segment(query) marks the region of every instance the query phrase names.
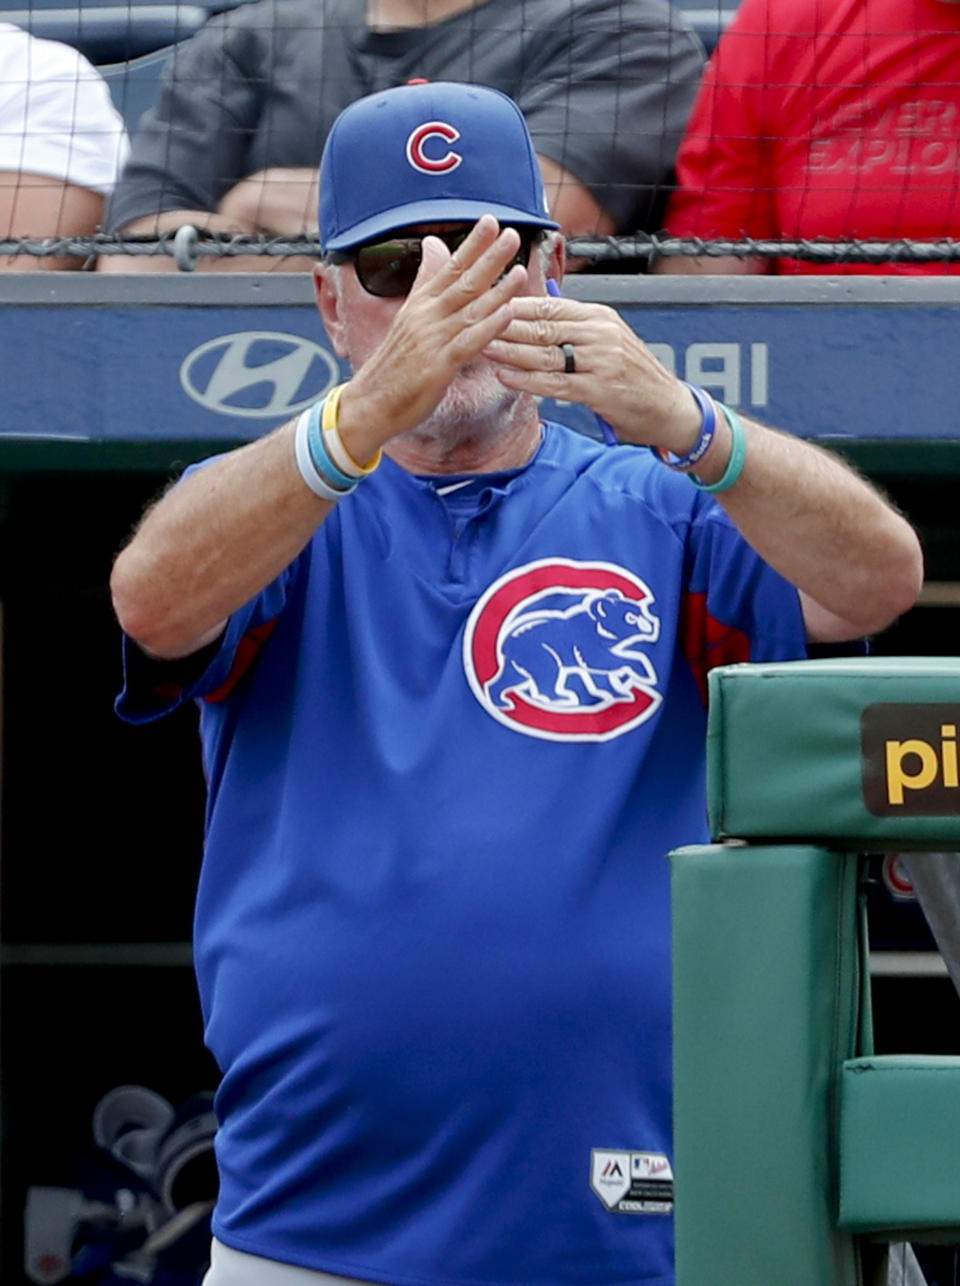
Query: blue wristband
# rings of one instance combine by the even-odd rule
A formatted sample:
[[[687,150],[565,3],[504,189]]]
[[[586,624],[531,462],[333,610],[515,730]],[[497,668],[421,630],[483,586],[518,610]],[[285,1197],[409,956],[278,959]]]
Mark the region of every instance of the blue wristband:
[[[672,469],[685,472],[693,468],[704,456],[712,444],[716,430],[716,406],[712,398],[702,389],[685,381],[680,381],[691,393],[698,405],[702,418],[700,436],[691,451],[685,455],[679,456],[662,447],[651,447],[660,461]]]
[[[336,503],[350,493],[334,487],[318,468],[312,458],[307,440],[310,414],[309,409],[300,416],[296,427],[294,442],[297,468],[303,481],[315,495],[332,503]]]
[[[310,457],[315,467],[333,487],[347,494],[357,486],[359,479],[348,475],[338,468],[330,456],[323,438],[322,427],[322,414],[324,402],[322,400],[309,408],[307,440]]]
[[[705,484],[692,474],[688,475],[691,481],[698,489],[711,494],[717,494],[728,490],[739,480],[745,464],[747,452],[746,432],[742,421],[737,413],[722,403],[718,403],[730,427],[731,433],[731,454],[723,475],[713,484]]]

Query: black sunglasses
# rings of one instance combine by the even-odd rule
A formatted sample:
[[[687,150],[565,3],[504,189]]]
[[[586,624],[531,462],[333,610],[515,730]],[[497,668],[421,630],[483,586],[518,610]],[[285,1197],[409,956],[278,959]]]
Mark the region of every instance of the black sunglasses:
[[[464,243],[472,228],[461,228],[437,233],[408,235],[367,244],[344,251],[332,252],[327,256],[331,263],[353,262],[359,282],[368,293],[378,297],[393,298],[406,296],[412,287],[422,260],[422,243],[425,235],[437,236],[453,253]],[[518,263],[527,267],[533,246],[543,237],[543,228],[523,226],[515,229],[520,234],[521,242],[517,253],[505,267],[505,273]]]

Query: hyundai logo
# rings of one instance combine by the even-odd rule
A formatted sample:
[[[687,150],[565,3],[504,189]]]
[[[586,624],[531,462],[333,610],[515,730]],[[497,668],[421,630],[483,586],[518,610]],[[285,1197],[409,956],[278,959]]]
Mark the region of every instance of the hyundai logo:
[[[186,393],[205,408],[224,415],[258,418],[288,417],[316,402],[339,378],[339,368],[333,356],[318,344],[287,332],[247,331],[220,336],[197,347],[184,360],[180,369],[180,382]]]

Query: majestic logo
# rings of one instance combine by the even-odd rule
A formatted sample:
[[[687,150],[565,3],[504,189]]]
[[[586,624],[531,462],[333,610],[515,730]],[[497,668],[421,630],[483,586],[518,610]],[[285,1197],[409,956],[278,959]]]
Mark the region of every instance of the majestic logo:
[[[609,1209],[616,1209],[617,1204],[628,1194],[630,1186],[630,1154],[626,1152],[611,1152],[600,1150],[593,1150],[591,1161],[591,1187]]]
[[[283,332],[254,331],[222,335],[195,348],[183,362],[180,371],[181,385],[190,397],[208,409],[226,415],[259,418],[286,417],[306,408],[322,396],[339,378],[339,368],[329,352],[314,342]]]
[[[526,735],[559,741],[604,741],[618,737],[651,717],[662,702],[655,668],[641,647],[657,641],[660,621],[652,612],[653,594],[644,582],[624,569],[611,564],[545,559],[516,568],[495,582],[476,604],[467,623],[464,641],[464,668],[472,690],[480,703],[498,722]]]
[[[460,138],[460,132],[447,123],[440,121],[430,121],[419,126],[411,132],[406,144],[406,155],[410,165],[422,173],[432,175],[444,174],[456,169],[464,158],[449,146]],[[435,140],[440,140],[439,146]]]
[[[866,806],[875,816],[960,816],[960,754],[958,750],[958,728],[960,724],[960,705],[944,703],[875,703],[865,708],[861,716],[862,781]]]

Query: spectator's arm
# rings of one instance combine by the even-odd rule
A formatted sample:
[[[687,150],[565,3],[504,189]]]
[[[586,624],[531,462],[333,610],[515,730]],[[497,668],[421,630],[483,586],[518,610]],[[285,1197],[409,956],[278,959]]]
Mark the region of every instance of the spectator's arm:
[[[658,273],[667,274],[710,275],[724,274],[733,275],[763,274],[769,270],[769,260],[758,257],[741,258],[734,256],[678,256],[660,257],[655,261],[653,270]]]
[[[316,233],[318,229],[318,169],[274,167],[243,179],[223,198],[218,208],[219,214],[238,228],[247,228],[254,232],[291,237]],[[539,159],[551,212],[568,236],[593,232],[610,233],[615,229],[613,221],[587,187],[568,171],[547,156]]]
[[[244,178],[223,198],[218,207],[220,214],[235,221],[240,226],[249,227],[259,233],[292,237],[317,233],[318,227],[318,169],[306,167],[273,167]]]
[[[264,230],[246,224],[236,215],[185,209],[147,216],[133,221],[120,231],[126,236],[149,237],[175,231],[186,224],[200,229],[237,235],[255,235]],[[276,272],[309,271],[317,260],[308,256],[271,256],[246,254],[219,258],[211,256],[199,257],[195,268],[200,271],[255,272]],[[174,272],[180,271],[172,255],[165,253],[144,255],[101,255],[97,263],[97,271],[112,273]]]
[[[565,236],[569,237],[597,233],[603,235],[613,234],[616,229],[615,221],[604,209],[588,187],[567,170],[548,157],[538,156],[551,215],[560,223]]]
[[[7,238],[36,238],[90,236],[96,232],[103,212],[104,196],[90,189],[43,175],[7,171],[0,173],[0,236]],[[12,256],[0,258],[0,269],[26,271],[80,268],[83,264],[80,258]]]
[[[190,224],[200,229],[253,236],[262,234],[291,237],[317,233],[317,169],[303,168],[271,168],[243,179],[224,196],[215,212],[188,209],[169,211],[135,220],[121,229],[124,234],[136,236],[154,236]],[[310,256],[236,255],[219,259],[205,257],[198,260],[197,269],[209,271],[260,272],[309,271],[317,260]],[[155,272],[177,271],[176,261],[169,254],[151,256],[102,256],[98,265],[99,271],[114,272],[147,271]]]
[[[318,171],[306,168],[272,168],[244,179],[226,194],[215,213],[199,210],[176,210],[135,220],[122,230],[128,235],[148,236],[176,230],[186,224],[215,231],[252,235],[263,234],[293,237],[317,232]],[[550,158],[539,158],[550,209],[567,236],[595,233],[610,234],[616,229],[613,221],[586,186]],[[204,258],[197,265],[204,270],[237,271],[305,271],[314,262],[305,256],[276,257],[244,255],[220,259]],[[165,254],[154,256],[101,256],[98,270],[110,272],[149,271],[177,271],[173,257]]]
[[[262,32],[247,25],[246,16],[233,11],[213,19],[195,36],[173,51],[164,73],[157,105],[144,115],[129,158],[110,201],[106,217],[107,231],[132,235],[152,235],[188,224],[217,231],[251,234],[256,229],[238,220],[231,212],[221,214],[220,205],[244,175],[246,149],[257,122],[260,67],[267,59],[261,47]],[[114,272],[173,271],[176,263],[169,256],[102,256],[97,268]],[[203,258],[198,263],[203,270],[226,262],[235,271],[240,260],[223,261]]]
[[[122,119],[114,107],[107,86],[98,71],[75,49],[59,42],[39,39],[27,32],[9,26],[4,30],[0,82],[0,238],[84,237],[98,231],[106,195],[113,186],[126,152],[127,141]],[[0,260],[1,268],[17,270],[80,268],[82,258],[17,256]]]

